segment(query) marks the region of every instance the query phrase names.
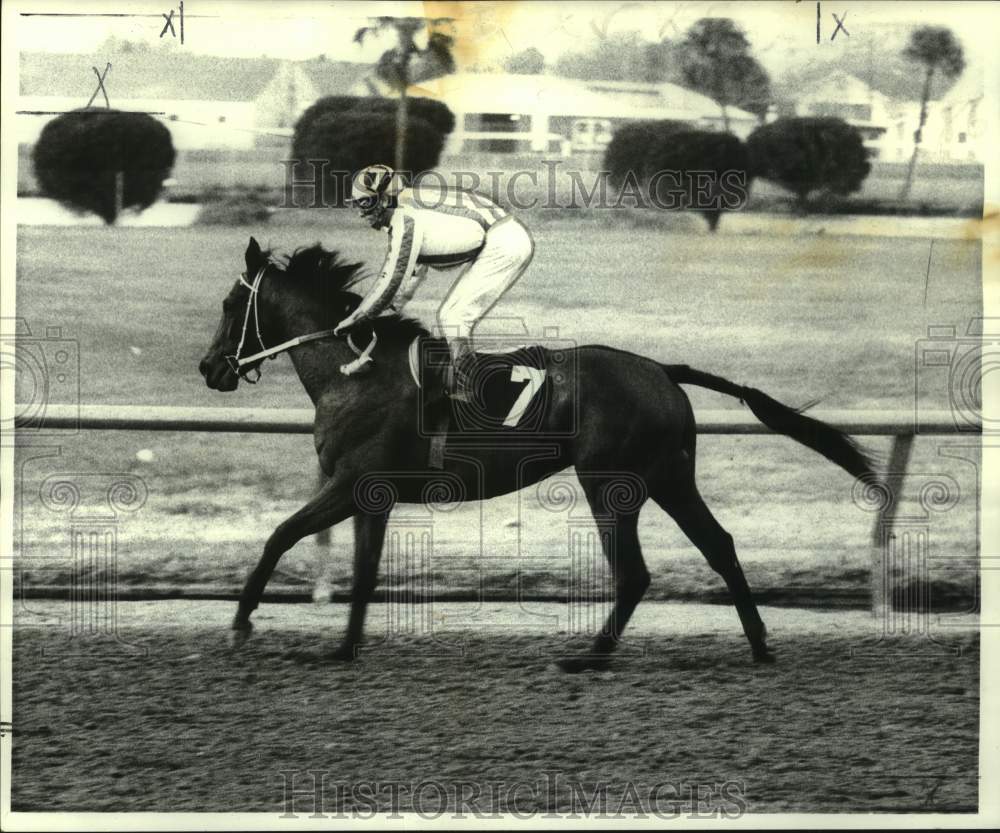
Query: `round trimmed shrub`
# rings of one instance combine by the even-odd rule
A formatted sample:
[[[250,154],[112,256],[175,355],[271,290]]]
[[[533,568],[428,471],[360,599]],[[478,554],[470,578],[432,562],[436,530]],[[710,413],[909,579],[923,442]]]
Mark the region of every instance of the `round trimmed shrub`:
[[[669,120],[633,122],[623,125],[616,130],[606,148],[603,163],[603,170],[607,172],[609,184],[619,189],[624,183],[630,172],[637,183],[643,183],[646,177],[645,160],[650,149],[659,143],[663,136],[686,128],[685,123]]]
[[[173,166],[176,156],[169,130],[153,117],[144,114],[105,109],[80,109],[60,115],[45,125],[33,149],[32,158],[34,173],[42,193],[74,211],[95,213],[108,224],[113,224],[117,216],[116,193],[118,172],[123,176],[122,208],[146,209],[156,200]]]
[[[299,139],[307,133],[318,118],[330,114],[341,114],[358,109],[358,102],[367,100],[356,96],[327,96],[317,100],[301,114],[295,125],[293,135],[293,157],[302,158],[298,150]]]
[[[842,196],[858,191],[872,168],[860,132],[842,119],[829,117],[782,118],[758,128],[750,135],[747,142],[753,174],[771,181],[796,195],[802,208],[806,206],[809,194],[814,191],[823,191]]]
[[[643,164],[646,175],[647,194],[654,207],[666,210],[693,210],[701,212],[713,233],[717,228],[722,212],[745,208],[752,179],[746,146],[734,134],[700,130],[685,127],[660,136],[647,152]]]
[[[367,165],[380,163],[390,166],[394,164],[396,126],[394,115],[367,115],[350,111],[343,113],[328,113],[316,118],[302,134],[297,131],[293,153],[297,161],[296,180],[315,178],[318,184],[318,165],[314,168],[307,164],[307,160],[322,160],[326,162],[324,170],[324,205],[344,205],[344,198],[349,195],[351,179],[354,173]],[[425,120],[411,117],[407,123],[405,173],[412,175],[431,169],[437,164],[444,145],[444,136]]]
[[[306,134],[319,117],[331,114],[340,115],[352,112],[367,115],[395,115],[398,104],[398,100],[378,97],[338,96],[328,96],[319,99],[302,113],[295,125],[293,143],[293,153],[296,159],[304,158],[298,152],[299,137]],[[408,98],[407,105],[408,119],[418,118],[431,125],[443,136],[447,136],[453,131],[455,124],[455,117],[451,110],[441,101],[421,97]]]

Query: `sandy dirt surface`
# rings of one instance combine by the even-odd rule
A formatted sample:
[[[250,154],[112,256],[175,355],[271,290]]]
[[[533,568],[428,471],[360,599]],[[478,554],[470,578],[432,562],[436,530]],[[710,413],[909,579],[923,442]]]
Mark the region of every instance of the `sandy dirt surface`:
[[[326,814],[414,809],[454,811],[464,794],[467,813],[572,811],[598,796],[598,811],[688,815],[699,787],[719,812],[970,812],[978,803],[979,654],[977,617],[951,616],[929,622],[931,638],[879,639],[870,614],[762,608],[779,661],[774,666],[754,666],[732,608],[652,602],[640,607],[613,670],[569,676],[554,670],[551,660],[584,645],[574,633],[599,619],[601,609],[551,604],[372,606],[368,647],[353,665],[334,664],[323,657],[344,628],[345,606],[265,605],[257,612],[255,638],[237,654],[226,643],[233,605],[209,602],[120,603],[115,610],[117,637],[69,637],[73,629],[112,629],[100,611],[53,602],[32,602],[18,611],[14,637],[13,810],[91,811],[257,811],[283,813],[287,781],[309,793],[294,806],[301,818],[311,813],[314,778],[320,777]]]

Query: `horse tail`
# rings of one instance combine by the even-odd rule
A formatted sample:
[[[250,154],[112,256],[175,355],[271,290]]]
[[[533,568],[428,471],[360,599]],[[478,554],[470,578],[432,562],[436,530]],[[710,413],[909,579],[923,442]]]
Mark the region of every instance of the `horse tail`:
[[[817,419],[807,416],[803,413],[810,405],[798,410],[788,407],[758,389],[737,384],[723,378],[694,369],[686,365],[661,365],[669,378],[677,384],[689,384],[705,388],[740,399],[765,426],[778,433],[788,436],[825,457],[855,477],[874,477],[873,461],[853,438],[836,428]]]

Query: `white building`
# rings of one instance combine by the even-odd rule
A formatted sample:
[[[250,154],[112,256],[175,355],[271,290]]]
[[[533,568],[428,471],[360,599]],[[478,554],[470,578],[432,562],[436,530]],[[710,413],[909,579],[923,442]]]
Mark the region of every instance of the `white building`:
[[[104,83],[112,108],[155,113],[169,127],[177,150],[220,149],[248,149],[265,145],[286,145],[298,116],[318,98],[331,95],[397,95],[372,77],[370,65],[320,59],[297,62],[178,54],[145,48],[115,59]],[[462,72],[414,85],[409,94],[441,99],[456,116],[456,127],[445,149],[445,155],[464,152],[600,153],[620,123],[639,120],[676,120],[709,130],[726,129],[720,106],[707,97],[673,84],[579,80],[549,75]],[[101,65],[105,57],[23,52],[20,57],[20,92],[16,130],[20,144],[33,144],[51,113],[84,107],[97,85],[92,67]],[[743,139],[759,124],[756,116],[736,108],[727,108],[728,127]],[[98,95],[93,106],[103,106],[103,95]]]
[[[906,162],[912,154],[920,113],[920,101],[892,99],[852,75],[838,70],[805,90],[794,101],[794,113],[798,116],[838,116],[859,129],[874,159],[891,162]],[[952,89],[941,100],[928,102],[926,123],[922,134],[921,157],[928,161],[947,163],[982,162],[984,129],[982,116],[983,86],[982,73],[967,70]]]
[[[812,85],[797,96],[794,103],[794,116],[837,117],[856,127],[863,137],[865,146],[874,158],[884,159],[891,155],[895,140],[891,132],[898,104],[854,76],[842,71],[836,71],[826,76],[819,83]]]
[[[965,73],[941,99],[930,103],[927,123],[924,130],[921,155],[930,160],[946,163],[984,162],[985,156],[985,109],[983,75],[975,69],[967,69]]]
[[[444,102],[456,116],[456,126],[445,149],[448,154],[478,150],[497,152],[569,150],[583,152],[603,150],[617,126],[628,121],[669,119],[687,122],[704,129],[723,130],[721,108],[711,99],[675,85],[631,82],[586,81],[547,75],[525,75],[462,72],[427,81],[411,90],[409,94],[435,98]],[[728,108],[729,129],[743,139],[758,125],[756,116],[736,108]],[[385,95],[393,95],[385,88],[378,90]]]
[[[155,118],[165,124],[170,131],[174,148],[180,151],[211,148],[248,149],[255,147],[255,105],[251,102],[246,102],[176,99],[115,98],[114,109],[125,111],[155,113]],[[19,96],[15,126],[18,144],[34,144],[46,123],[56,116],[52,114],[80,108],[87,103],[73,98],[58,96]]]
[[[19,144],[34,144],[44,125],[57,113],[85,107],[97,89],[92,107],[105,107],[105,96],[99,91],[92,67],[103,67],[105,57],[112,58],[102,84],[113,109],[153,113],[170,129],[177,150],[251,149],[265,142],[287,144],[297,117],[320,96],[349,94],[358,79],[371,72],[368,65],[318,59],[296,63],[267,58],[228,58],[145,49],[120,56],[93,56],[56,53],[22,53],[19,57],[19,93],[15,128]]]

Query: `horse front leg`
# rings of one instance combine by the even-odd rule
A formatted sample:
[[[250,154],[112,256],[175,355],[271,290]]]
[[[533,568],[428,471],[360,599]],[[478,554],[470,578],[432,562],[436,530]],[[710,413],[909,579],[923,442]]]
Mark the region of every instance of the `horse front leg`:
[[[328,528],[348,518],[356,512],[351,485],[335,478],[328,481],[313,499],[277,527],[266,543],[260,560],[248,579],[240,596],[236,616],[232,626],[233,632],[232,641],[235,648],[245,643],[252,631],[250,616],[260,603],[265,587],[282,555],[303,538]]]
[[[331,657],[343,661],[355,660],[361,642],[366,611],[376,586],[378,569],[381,557],[389,514],[385,512],[377,514],[355,514],[354,519],[355,536],[354,569],[351,607],[347,629],[341,644]]]

